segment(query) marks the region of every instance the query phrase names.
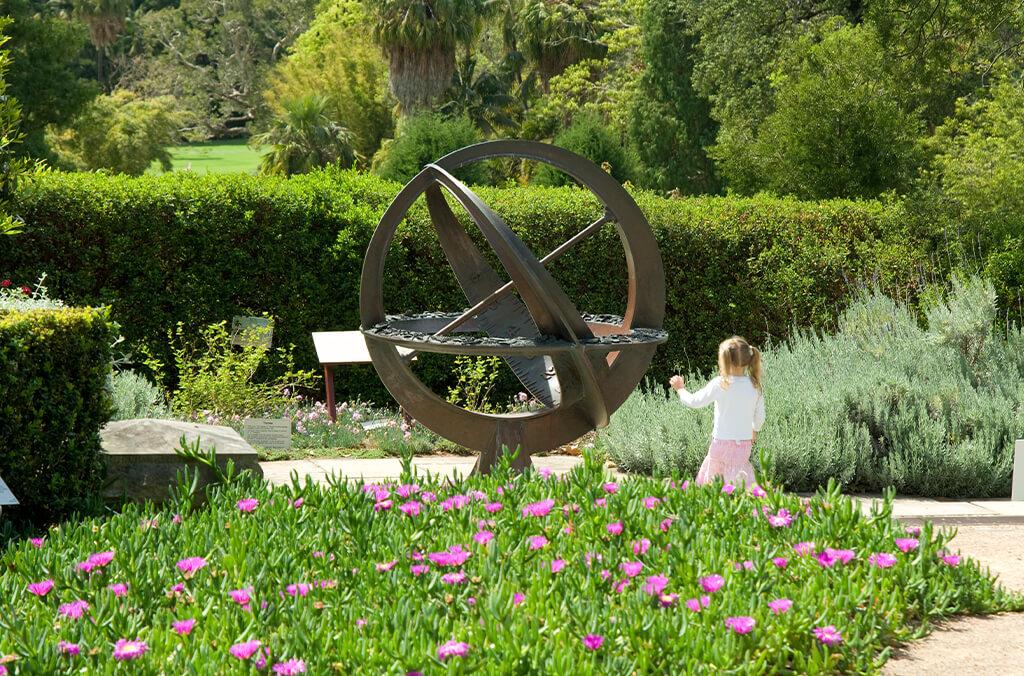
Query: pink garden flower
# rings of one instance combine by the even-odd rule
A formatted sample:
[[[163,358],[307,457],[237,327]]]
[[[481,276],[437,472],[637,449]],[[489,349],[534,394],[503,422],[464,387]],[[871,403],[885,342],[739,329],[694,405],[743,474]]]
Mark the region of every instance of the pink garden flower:
[[[662,607],[669,607],[673,606],[677,603],[678,599],[678,594],[674,593],[668,594],[659,594],[659,602]]]
[[[532,536],[533,537],[528,538],[530,550],[534,550],[540,549],[548,544],[548,539],[542,535]]]
[[[517,606],[525,601],[525,595],[519,592],[513,593],[513,605]]]
[[[438,552],[432,552],[427,555],[428,560],[435,565],[440,566],[452,566],[450,567],[461,566],[471,555],[471,553],[462,549],[460,545],[453,545],[448,551]]]
[[[356,622],[355,620],[355,625],[357,628],[361,628],[367,625],[368,621],[364,618],[357,618]]]
[[[550,568],[552,573],[557,573],[564,569],[566,565],[566,561],[561,559],[553,559],[550,564]]]
[[[630,583],[630,578],[623,578],[623,579],[614,584],[613,588],[616,593],[622,593],[625,589]]]
[[[113,657],[119,661],[129,661],[137,659],[143,656],[148,651],[148,646],[144,641],[136,640],[119,639],[115,644],[113,652]]]
[[[604,637],[599,634],[588,634],[583,637],[582,641],[586,649],[592,651],[596,651],[603,645]]]
[[[661,575],[654,575],[647,577],[643,586],[643,590],[650,595],[660,595],[668,583],[669,579],[667,576]]]
[[[699,613],[704,608],[708,607],[710,603],[710,596],[702,595],[699,599],[695,598],[688,599],[685,603],[688,609],[695,613]]]
[[[252,498],[246,498],[238,501],[236,504],[238,510],[244,513],[251,513],[258,507],[259,503],[258,499]]]
[[[618,483],[612,482],[607,482],[602,485],[602,489],[609,494],[615,494],[617,491],[619,486]]]
[[[115,551],[106,551],[92,554],[84,561],[77,564],[77,568],[82,571],[89,573],[102,568],[109,564],[113,559],[115,555]]]
[[[244,589],[238,589],[229,591],[229,595],[234,602],[240,606],[247,607],[251,601],[252,587]]]
[[[442,661],[446,660],[452,657],[464,657],[470,651],[470,647],[468,643],[450,640],[438,647],[438,659]]]
[[[304,583],[287,584],[286,592],[289,596],[296,597],[305,597],[312,588],[310,584]]]
[[[596,507],[605,508],[607,505],[607,499],[603,497],[594,499],[594,504]]]
[[[459,584],[465,581],[467,577],[465,573],[461,571],[449,573],[442,576],[442,582],[449,585]]]
[[[197,572],[208,565],[207,561],[202,557],[191,557],[180,560],[177,563],[178,569],[183,572],[186,578],[189,578]]]
[[[58,642],[57,646],[58,652],[65,655],[76,656],[80,654],[81,650],[80,646],[75,643],[67,642],[62,640]]]
[[[229,653],[236,658],[243,661],[251,658],[259,649],[262,644],[260,640],[252,640],[232,645],[229,649]]]
[[[913,537],[918,537],[921,532],[921,528],[918,526],[908,526],[905,528],[905,532]]]
[[[305,661],[298,659],[290,659],[284,662],[273,664],[272,671],[280,676],[292,676],[306,672]]]
[[[184,620],[172,622],[172,628],[178,635],[185,636],[189,635],[194,628],[197,621],[191,618]]]
[[[623,525],[621,521],[608,524],[606,528],[608,533],[612,535],[620,535],[623,531]]]
[[[624,562],[619,566],[627,576],[631,578],[639,575],[643,568],[643,563],[638,561],[634,562]]]
[[[895,543],[897,547],[901,552],[906,553],[917,549],[919,545],[919,541],[914,538],[896,538]]]
[[[778,615],[786,613],[792,606],[793,602],[786,598],[779,598],[771,601],[767,604],[769,608],[774,614]]]
[[[478,544],[485,545],[489,542],[494,538],[494,534],[491,531],[483,530],[478,532],[474,535],[474,539]]]
[[[642,502],[644,507],[647,509],[654,509],[662,501],[658,498],[653,496],[649,496],[644,498]]]
[[[404,499],[409,497],[419,491],[420,487],[415,484],[403,484],[395,488],[396,495]]]
[[[40,549],[44,546],[45,540],[44,538],[30,538],[29,541],[32,546],[38,549]]]
[[[895,555],[884,552],[879,553],[874,553],[868,556],[868,561],[869,563],[879,568],[887,568],[891,567],[897,563],[897,558]]]
[[[83,600],[76,600],[65,604],[61,604],[58,609],[58,613],[63,616],[70,619],[80,619],[89,608],[89,604]]]
[[[398,562],[397,560],[391,560],[393,561],[378,563],[376,565],[376,572],[387,572],[393,569]]]
[[[660,529],[664,532],[668,532],[670,528],[673,521],[671,518],[665,518],[660,524]]]
[[[738,562],[734,563],[734,570],[740,571],[743,570],[753,570],[754,566],[753,562],[749,560],[746,560],[742,562]]]
[[[291,504],[294,509],[299,509],[303,506],[304,502],[304,498],[299,497],[291,503]]]
[[[414,501],[410,501],[400,505],[398,509],[404,514],[411,517],[419,516],[421,512],[421,503]]]
[[[554,499],[547,499],[542,501],[537,502],[526,505],[522,510],[522,515],[525,517],[529,516],[538,517],[548,516],[555,503]]]
[[[724,586],[725,580],[721,575],[715,574],[699,578],[699,583],[704,591],[707,593],[713,593],[719,590]]]
[[[729,483],[724,484],[721,492],[730,495],[736,490],[735,486]]]
[[[725,626],[738,634],[745,634],[749,633],[754,629],[756,622],[753,617],[745,616],[727,617],[724,622]]]
[[[786,508],[780,508],[776,514],[771,514],[767,515],[767,519],[770,525],[775,528],[789,527],[792,523],[792,517]]]
[[[28,584],[26,589],[31,593],[40,597],[44,597],[54,588],[54,581],[51,579],[47,579],[42,581]]]
[[[123,583],[115,583],[108,586],[107,589],[113,593],[117,597],[123,597],[127,595],[128,591],[128,586]]]
[[[444,500],[440,504],[442,511],[458,510],[468,506],[471,502],[471,497],[464,495],[454,495]]]
[[[855,553],[851,550],[839,550],[827,548],[819,553],[815,557],[819,564],[823,567],[829,568],[833,567],[835,563],[840,562],[845,564],[855,558]]]
[[[801,542],[794,545],[793,544],[793,548],[796,553],[800,555],[807,555],[813,553],[815,550],[815,544],[812,542]]]
[[[607,581],[611,576],[611,572],[607,569],[603,569],[600,573],[600,577],[601,577],[603,581]]]
[[[649,549],[651,544],[649,539],[645,538],[638,541],[634,541],[632,544],[633,553],[638,556],[641,555],[646,554]]]
[[[377,512],[390,510],[393,504],[392,500],[387,499],[376,502],[374,505],[374,511]]]
[[[757,484],[754,484],[750,489],[751,495],[758,498],[762,498],[767,496],[767,492],[761,487]]]
[[[813,630],[815,636],[822,644],[829,646],[833,646],[842,642],[842,637],[840,632],[832,625],[821,627],[815,627]]]
[[[939,557],[940,559],[945,565],[953,567],[957,566],[960,562],[960,558],[958,555],[950,554],[941,554]]]
[[[485,505],[485,510],[491,513],[495,513],[501,510],[503,506],[501,502],[491,502]]]
[[[415,564],[410,567],[410,570],[414,576],[418,576],[425,573],[430,569],[428,565],[420,564]]]
[[[777,568],[784,569],[788,566],[788,559],[784,557],[773,557],[772,562]]]
[[[538,470],[539,476],[543,479],[547,479],[552,476],[553,472],[550,468],[544,467]]]

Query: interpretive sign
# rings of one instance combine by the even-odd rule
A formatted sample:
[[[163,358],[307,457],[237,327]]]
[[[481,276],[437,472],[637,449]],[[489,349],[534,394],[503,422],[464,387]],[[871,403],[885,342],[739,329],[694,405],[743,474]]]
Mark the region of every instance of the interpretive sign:
[[[248,418],[243,420],[241,435],[250,445],[273,449],[288,449],[291,445],[291,436],[292,426],[290,418]]]
[[[18,501],[5,483],[1,477],[0,479],[0,507],[5,506],[10,506],[19,505]]]
[[[1024,501],[1024,440],[1017,440],[1015,446],[1015,455],[1012,482],[1012,486],[1011,499],[1015,501]]]
[[[334,368],[339,365],[368,363],[372,362],[363,334],[359,331],[332,331],[328,332],[313,332],[312,336],[319,363],[324,367],[324,378],[328,410],[329,415],[332,421],[336,421],[336,415],[334,381]],[[413,354],[413,350],[399,347],[399,354],[403,357],[408,357]]]

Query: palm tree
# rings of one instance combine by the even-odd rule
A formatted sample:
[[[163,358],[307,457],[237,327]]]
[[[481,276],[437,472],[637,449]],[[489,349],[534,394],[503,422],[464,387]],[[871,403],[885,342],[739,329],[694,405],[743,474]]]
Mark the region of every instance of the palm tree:
[[[107,51],[120,35],[131,7],[131,0],[73,0],[74,13],[87,25],[91,42],[97,51],[97,78],[103,85],[105,89],[110,90],[104,71],[104,63]]]
[[[540,78],[544,92],[548,91],[551,78],[563,72],[567,67],[587,58],[598,58],[606,52],[607,46],[599,42],[601,32],[596,22],[595,9],[585,0],[568,1],[560,0],[525,0],[519,9],[517,25],[524,53],[532,63]]]
[[[260,173],[289,175],[308,172],[315,168],[337,163],[343,166],[352,166],[357,157],[354,147],[355,138],[351,132],[328,115],[332,103],[328,97],[316,94],[311,94],[282,101],[283,115],[276,120],[268,131],[254,136],[252,142],[256,145],[269,145],[273,148],[261,158]]]
[[[374,25],[374,38],[388,56],[391,89],[399,103],[401,114],[406,117],[424,109],[429,109],[451,85],[457,46],[472,43],[479,33],[483,17],[490,4],[490,0],[366,0]]]
[[[476,58],[468,57],[460,62],[447,95],[448,100],[439,109],[442,114],[449,117],[467,116],[476,127],[488,134],[496,134],[499,128],[510,128],[515,126],[515,121],[509,113],[516,99],[510,94],[510,83],[498,75],[488,72],[475,76]]]

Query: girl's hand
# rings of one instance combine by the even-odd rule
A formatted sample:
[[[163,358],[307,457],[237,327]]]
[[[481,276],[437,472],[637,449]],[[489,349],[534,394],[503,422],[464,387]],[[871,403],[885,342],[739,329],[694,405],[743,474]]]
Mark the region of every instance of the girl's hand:
[[[683,389],[685,385],[684,378],[679,375],[675,375],[670,379],[669,383],[673,390],[677,391]]]

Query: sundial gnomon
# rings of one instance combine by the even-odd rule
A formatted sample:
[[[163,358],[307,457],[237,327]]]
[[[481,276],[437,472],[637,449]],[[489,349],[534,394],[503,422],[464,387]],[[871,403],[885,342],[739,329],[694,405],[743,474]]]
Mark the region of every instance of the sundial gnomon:
[[[364,260],[360,296],[361,324],[372,361],[385,386],[409,415],[440,435],[481,453],[476,469],[488,472],[502,447],[521,448],[515,466],[527,467],[530,453],[556,448],[608,423],[611,413],[619,407],[643,377],[658,344],[668,339],[662,328],[665,295],[663,267],[655,239],[647,221],[631,196],[606,172],[586,159],[550,144],[525,141],[491,141],[460,149],[429,165],[405,185],[383,215],[373,235]],[[484,201],[452,175],[463,165],[494,157],[537,159],[569,174],[595,195],[604,207],[604,214],[540,260]],[[453,314],[385,315],[383,300],[383,279],[387,250],[400,222],[422,193],[440,244],[471,307]],[[493,415],[459,408],[439,397],[413,374],[398,347],[457,355],[496,355],[502,357],[528,391],[544,407],[540,410]],[[547,266],[608,224],[615,224],[624,248],[628,279],[625,315],[583,315],[551,276]],[[453,213],[443,191],[447,192],[468,214],[510,279],[504,283]]]

